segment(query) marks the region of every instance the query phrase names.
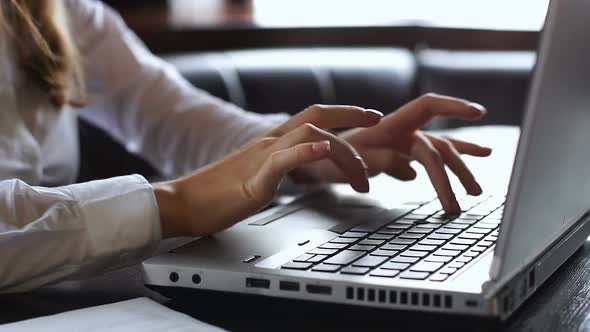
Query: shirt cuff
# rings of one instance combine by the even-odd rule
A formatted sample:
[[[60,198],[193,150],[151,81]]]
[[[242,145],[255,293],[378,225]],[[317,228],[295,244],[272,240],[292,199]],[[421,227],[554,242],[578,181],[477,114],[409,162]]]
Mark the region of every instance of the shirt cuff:
[[[110,256],[121,252],[138,250],[133,256],[143,256],[154,249],[161,238],[159,212],[152,186],[141,175],[131,175],[67,186],[74,198],[79,203],[81,218],[85,221],[93,257]]]

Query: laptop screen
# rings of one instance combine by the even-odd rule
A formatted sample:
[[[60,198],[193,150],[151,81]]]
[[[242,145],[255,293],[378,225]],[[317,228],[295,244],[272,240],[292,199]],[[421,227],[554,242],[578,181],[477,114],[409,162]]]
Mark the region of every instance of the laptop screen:
[[[539,53],[530,92],[503,220],[490,276],[497,281],[508,279],[531,262],[554,242],[590,209],[590,44],[587,39],[590,28],[590,1],[563,1],[553,0],[550,5],[546,23],[543,31]]]

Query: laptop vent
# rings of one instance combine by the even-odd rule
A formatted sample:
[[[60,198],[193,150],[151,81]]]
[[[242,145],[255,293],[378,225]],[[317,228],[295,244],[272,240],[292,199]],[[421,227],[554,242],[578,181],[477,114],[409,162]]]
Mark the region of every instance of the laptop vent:
[[[379,289],[375,288],[359,287],[354,287],[350,286],[346,288],[346,298],[349,300],[355,300],[357,301],[390,304],[398,306],[421,307],[439,308],[450,309],[453,307],[453,296],[438,293],[410,291],[400,291]]]

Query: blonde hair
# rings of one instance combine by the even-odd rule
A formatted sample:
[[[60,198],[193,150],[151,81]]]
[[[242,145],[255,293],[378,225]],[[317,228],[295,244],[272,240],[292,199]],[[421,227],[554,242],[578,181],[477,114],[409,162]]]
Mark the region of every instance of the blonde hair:
[[[86,95],[79,54],[68,28],[66,17],[61,1],[51,0],[0,0],[0,18],[3,28],[7,30],[7,36],[11,37],[14,44],[19,65],[25,75],[39,86],[47,95],[52,104],[59,108],[67,104],[79,107],[85,103]]]

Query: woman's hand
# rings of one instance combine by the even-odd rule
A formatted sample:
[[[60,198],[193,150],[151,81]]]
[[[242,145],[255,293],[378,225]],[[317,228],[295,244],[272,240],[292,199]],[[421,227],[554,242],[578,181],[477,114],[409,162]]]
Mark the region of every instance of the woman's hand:
[[[436,116],[455,117],[470,120],[478,120],[487,112],[481,105],[455,98],[431,94],[427,94],[405,105],[395,112],[382,119],[378,125],[368,128],[357,128],[344,132],[340,136],[354,147],[367,164],[369,177],[383,172],[402,180],[413,180],[416,176],[416,172],[410,165],[411,160],[416,160],[424,166],[435,189],[444,209],[448,213],[457,213],[461,211],[450,184],[445,165],[458,177],[468,194],[479,195],[482,190],[470,171],[461,159],[460,154],[482,157],[490,155],[491,149],[467,142],[430,134],[419,130]],[[301,183],[321,181],[330,182],[343,182],[347,179],[334,164],[327,160],[313,163],[300,167],[292,173],[293,180]]]
[[[368,127],[376,125],[381,119],[381,113],[352,106],[332,106],[314,105],[293,117],[284,124],[234,152],[222,160],[198,170],[191,175],[172,181],[153,184],[159,208],[163,237],[187,235],[206,235],[222,230],[253,214],[271,202],[284,176],[295,169],[312,162],[326,159],[330,160],[330,167],[338,171],[340,180],[349,182],[354,189],[360,192],[367,192],[369,188],[367,168],[363,160],[351,145],[344,138],[336,136],[327,130],[337,128]]]

